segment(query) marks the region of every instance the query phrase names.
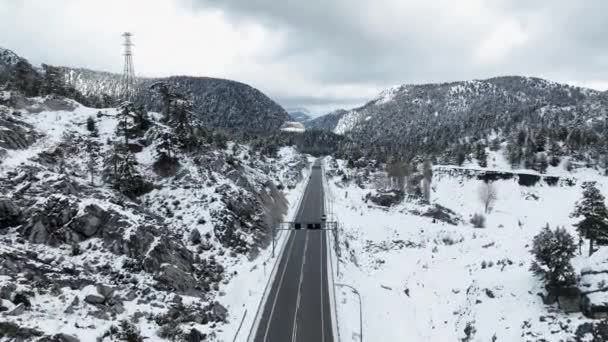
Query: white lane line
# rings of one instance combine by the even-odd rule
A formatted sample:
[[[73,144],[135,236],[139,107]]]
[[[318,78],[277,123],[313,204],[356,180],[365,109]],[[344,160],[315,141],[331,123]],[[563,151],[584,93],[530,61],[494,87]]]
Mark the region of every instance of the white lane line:
[[[320,231],[321,235],[320,254],[320,260],[321,286],[320,290],[321,296],[320,295],[321,301],[321,333],[322,335],[321,342],[325,342],[324,327],[324,307],[323,286],[323,253],[323,238],[325,234],[325,233],[324,229]]]
[[[305,210],[307,206],[306,204],[306,200],[308,197],[310,185],[310,180],[309,180],[303,194],[300,204],[299,212],[296,212],[295,222],[301,221],[302,212],[303,212],[307,211]],[[311,174],[312,176],[312,172],[311,170]],[[307,227],[303,227],[301,228],[305,228]],[[304,207],[301,206],[304,205]]]
[[[303,281],[303,277],[304,273],[303,272],[306,261],[307,247],[309,237],[308,230],[306,230],[306,237],[305,242],[304,251],[300,273],[300,275],[296,305],[296,309],[294,317],[294,321],[292,333],[292,342],[295,342],[297,337],[297,321],[298,313],[300,305],[301,297],[301,293]]]
[[[273,300],[273,304],[271,310],[264,336],[264,342],[266,342],[272,321],[275,308],[285,275],[288,264],[293,250],[293,246],[295,242],[296,238],[295,232],[293,238],[289,247],[289,252],[282,272],[279,281],[278,287]]]

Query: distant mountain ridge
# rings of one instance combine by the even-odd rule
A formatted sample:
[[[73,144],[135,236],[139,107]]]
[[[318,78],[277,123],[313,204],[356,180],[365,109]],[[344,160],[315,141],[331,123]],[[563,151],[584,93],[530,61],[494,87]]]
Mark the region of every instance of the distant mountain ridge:
[[[163,78],[139,78],[138,90],[134,101],[145,105],[148,110],[158,111],[162,109],[161,100],[155,92],[149,89],[150,85],[160,81],[168,82],[179,92],[190,96],[194,105],[195,118],[208,128],[217,128],[229,131],[237,131],[260,132],[277,131],[285,121],[289,121],[289,115],[280,105],[258,90],[246,84],[229,80],[204,77],[180,76],[172,76]],[[111,107],[119,97],[121,76],[118,74],[81,68],[53,67],[53,71],[62,73],[68,87],[74,90],[73,98],[89,106],[104,107]],[[33,67],[27,60],[8,49],[0,48],[0,86],[7,84],[11,87],[24,90],[27,85],[28,95],[34,96],[40,94],[40,84],[45,72]]]
[[[388,145],[398,148],[408,148],[439,152],[450,144],[457,143],[461,138],[487,135],[494,131],[508,132],[519,126],[535,127],[557,125],[569,127],[585,122],[602,118],[608,113],[608,93],[549,81],[534,77],[506,76],[491,79],[438,84],[404,85],[389,88],[363,106],[346,112],[319,117],[307,123],[307,127],[330,130],[336,133],[346,135],[363,144],[372,144]]]
[[[289,115],[291,119],[291,121],[301,122],[305,122],[312,119],[311,113],[306,109],[304,108],[290,108],[288,109],[287,110]]]
[[[229,80],[205,77],[181,76],[172,76],[161,78],[139,78],[139,90],[135,100],[144,103],[149,110],[159,111],[162,107],[160,99],[149,87],[154,83],[162,81],[173,85],[179,92],[190,95],[194,103],[194,110],[201,122],[208,127],[229,130],[259,131],[278,130],[285,121],[289,121],[289,115],[282,107],[258,90],[246,84]],[[103,72],[86,69],[70,68],[64,67],[66,79],[70,84],[87,96],[97,96],[108,95],[117,98],[120,90],[120,75],[107,72]]]
[[[339,109],[325,115],[312,119],[304,123],[305,127],[308,129],[321,130],[330,131],[334,131],[336,126],[343,116],[349,112],[349,111],[343,109]]]

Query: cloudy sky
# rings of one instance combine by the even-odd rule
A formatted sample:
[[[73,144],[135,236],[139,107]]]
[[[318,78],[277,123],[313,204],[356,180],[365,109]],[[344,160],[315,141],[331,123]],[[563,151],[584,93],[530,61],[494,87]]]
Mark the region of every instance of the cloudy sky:
[[[134,32],[136,73],[145,76],[183,74],[229,78],[247,83],[261,90],[287,108],[306,107],[317,113],[340,107],[352,107],[366,102],[382,89],[395,84],[465,80],[512,74],[530,75],[600,89],[608,89],[608,1],[602,0],[429,0],[425,1],[389,0],[179,0],[0,0],[0,46],[9,48],[34,62],[83,67],[120,72],[122,67],[120,32]]]

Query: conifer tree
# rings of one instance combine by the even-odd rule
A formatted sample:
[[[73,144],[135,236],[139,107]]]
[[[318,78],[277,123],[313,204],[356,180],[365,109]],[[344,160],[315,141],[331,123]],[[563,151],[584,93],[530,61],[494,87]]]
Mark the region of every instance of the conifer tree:
[[[570,261],[574,256],[576,249],[573,237],[562,227],[555,230],[550,230],[548,223],[533,240],[533,244],[531,252],[535,259],[531,267],[534,274],[541,277],[545,280],[547,288],[550,292],[575,284],[575,273]]]
[[[432,164],[431,162],[428,158],[423,164],[423,192],[424,198],[427,203],[430,203],[431,189],[432,175],[433,177]]]
[[[475,160],[476,158],[480,167],[487,167],[487,154],[485,149],[485,145],[482,143],[477,143],[475,146]]]
[[[608,210],[606,207],[604,197],[596,186],[596,182],[584,182],[582,186],[583,190],[583,198],[577,202],[571,217],[582,218],[576,225],[581,238],[581,244],[583,238],[589,239],[589,257],[594,251],[594,242],[598,240],[608,240]]]
[[[538,159],[538,171],[541,173],[546,173],[549,164],[545,153],[540,153]]]
[[[561,161],[560,158],[561,153],[561,149],[558,143],[554,140],[552,140],[549,146],[549,164],[554,167],[557,167]]]
[[[121,104],[117,117],[118,123],[116,129],[116,134],[122,138],[124,142],[124,145],[128,145],[129,139],[133,133],[136,127],[135,119],[136,115],[133,109],[133,103],[126,101]]]

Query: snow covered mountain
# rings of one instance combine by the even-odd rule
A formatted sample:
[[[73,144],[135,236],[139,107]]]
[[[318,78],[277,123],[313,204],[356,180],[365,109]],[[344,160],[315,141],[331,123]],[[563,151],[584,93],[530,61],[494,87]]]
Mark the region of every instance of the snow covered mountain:
[[[342,117],[348,113],[348,110],[339,109],[325,115],[315,118],[304,123],[307,129],[321,130],[334,131],[338,123],[342,118]]]
[[[380,95],[363,106],[338,115],[318,118],[310,122],[309,126],[326,121],[319,128],[330,128],[336,133],[348,135],[365,145],[379,144],[437,154],[466,138],[478,139],[496,133],[503,133],[503,137],[521,126],[536,130],[547,127],[562,127],[568,129],[578,126],[590,126],[603,119],[608,111],[608,98],[606,93],[552,82],[536,78],[512,76],[473,81],[438,84],[410,85],[397,86],[383,91]]]
[[[307,109],[303,108],[290,108],[287,110],[291,120],[291,121],[304,122],[308,121],[312,118],[310,113]]]
[[[265,274],[259,264],[268,258],[270,226],[283,219],[295,202],[309,160],[291,148],[283,148],[273,157],[265,156],[246,145],[235,144],[218,135],[201,137],[196,149],[182,147],[179,133],[171,124],[160,122],[160,113],[136,114],[146,122],[126,131],[119,117],[125,110],[114,108],[91,108],[58,96],[26,97],[16,92],[2,91],[0,100],[0,340],[34,341],[43,338],[54,341],[122,340],[137,333],[151,341],[182,340],[226,341],[232,339],[245,310],[257,304],[263,290]],[[125,133],[130,141],[124,145]]]
[[[175,76],[164,78],[140,78],[134,102],[145,105],[148,110],[161,111],[161,100],[156,92],[150,89],[151,85],[161,81],[170,84],[177,92],[188,95],[193,102],[194,110],[198,120],[207,128],[219,128],[229,131],[241,131],[260,132],[277,131],[285,121],[289,121],[289,116],[283,108],[258,90],[248,85],[234,81],[204,77]],[[54,73],[61,73],[64,78],[65,86],[71,88],[70,93],[76,93],[72,97],[83,103],[96,107],[108,107],[115,103],[120,91],[120,75],[111,73],[78,68],[58,67],[50,67]],[[0,48],[0,85],[7,82],[18,83],[16,87],[30,95],[47,94],[42,84],[46,71],[40,71],[31,66],[28,61],[9,50]]]
[[[190,96],[194,104],[194,110],[201,122],[208,128],[219,128],[231,131],[251,131],[255,132],[276,131],[285,121],[289,121],[289,115],[282,107],[255,88],[242,83],[228,80],[203,77],[174,76],[166,78],[140,78],[135,102],[145,103],[147,109],[155,111],[161,110],[161,102],[156,94],[148,88],[153,84],[162,81],[174,86],[177,91]],[[67,82],[86,96],[99,97],[106,95],[117,98],[119,89],[120,75],[83,69],[63,68]]]

